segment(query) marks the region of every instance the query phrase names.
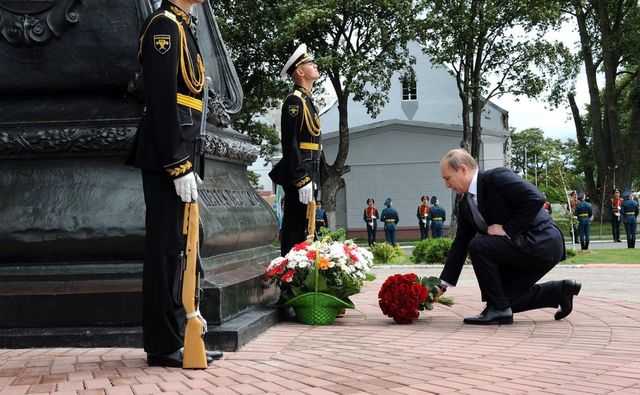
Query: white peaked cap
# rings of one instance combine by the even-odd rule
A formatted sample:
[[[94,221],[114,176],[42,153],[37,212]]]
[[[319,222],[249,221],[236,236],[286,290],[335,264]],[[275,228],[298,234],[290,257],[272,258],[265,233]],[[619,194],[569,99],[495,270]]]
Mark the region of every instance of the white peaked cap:
[[[285,64],[281,71],[280,75],[283,77],[286,77],[292,74],[296,67],[303,63],[305,63],[312,60],[310,56],[307,53],[307,48],[306,44],[300,44]]]

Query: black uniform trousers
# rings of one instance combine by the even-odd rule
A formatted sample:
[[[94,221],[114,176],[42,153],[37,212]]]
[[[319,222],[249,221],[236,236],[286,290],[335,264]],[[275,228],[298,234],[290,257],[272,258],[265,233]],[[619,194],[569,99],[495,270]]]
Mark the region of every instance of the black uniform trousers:
[[[374,222],[374,226],[370,226],[369,223],[366,223],[367,235],[368,241],[368,245],[371,246],[376,243],[376,238],[377,224],[378,223]]]
[[[620,241],[620,216],[612,215],[610,217],[611,222],[612,232],[613,241],[616,242]]]
[[[300,243],[306,240],[307,220],[306,215],[307,205],[303,204],[299,201],[298,189],[291,187],[285,187],[284,210],[281,233],[281,256],[285,256],[295,244]]]
[[[428,237],[429,226],[429,222],[428,221],[424,222],[420,219],[418,221],[419,225],[420,233],[421,240],[427,239]]]
[[[562,256],[550,256],[546,259],[531,256],[524,253],[521,248],[517,248],[507,237],[480,235],[472,239],[468,249],[474,271],[478,280],[482,295],[482,300],[499,309],[511,307],[514,313],[534,309],[546,307],[558,307],[563,288],[563,281],[552,281],[540,284],[535,284],[558,263]],[[555,251],[562,252],[562,248],[556,248]]]
[[[163,172],[142,170],[142,174],[146,213],[145,221],[146,229],[143,274],[143,337],[144,349],[147,353],[160,354],[171,353],[183,347],[183,329],[186,322],[185,311],[176,299],[173,292],[174,282],[179,281],[179,254],[182,235],[182,222],[184,214],[184,204],[176,193],[173,181]]]

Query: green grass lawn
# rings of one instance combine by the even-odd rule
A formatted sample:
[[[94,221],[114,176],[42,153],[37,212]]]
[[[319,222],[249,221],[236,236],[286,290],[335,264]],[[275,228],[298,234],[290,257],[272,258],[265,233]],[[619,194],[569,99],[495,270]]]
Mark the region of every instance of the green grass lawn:
[[[592,264],[640,264],[640,246],[636,249],[630,249],[626,248],[626,241],[620,244],[620,249],[593,249],[585,251],[578,250],[577,254],[560,263],[561,264],[569,264],[573,265]],[[403,265],[411,265],[415,264],[411,261],[410,252],[402,257],[398,257],[388,264]]]
[[[560,264],[640,264],[640,248],[636,249],[630,249],[626,248],[626,243],[623,242],[620,249],[595,249],[584,251],[578,251],[576,256],[569,258]]]
[[[599,218],[591,223],[590,236],[590,240],[607,240],[611,241],[613,240],[610,223],[604,223],[600,226]],[[566,241],[570,241],[571,237],[571,232],[569,229],[568,221],[562,219],[554,218],[554,221],[559,228],[562,232],[564,236]],[[620,228],[621,239],[625,237],[625,232],[624,225],[621,223]]]

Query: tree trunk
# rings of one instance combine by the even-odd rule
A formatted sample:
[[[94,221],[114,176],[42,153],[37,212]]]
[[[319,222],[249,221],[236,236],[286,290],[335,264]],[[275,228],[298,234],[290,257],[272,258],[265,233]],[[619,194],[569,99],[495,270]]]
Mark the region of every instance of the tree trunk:
[[[585,14],[580,1],[574,0],[573,3],[575,10],[575,14],[579,32],[582,54],[588,85],[590,100],[590,114],[593,143],[595,154],[597,175],[594,181],[595,188],[592,192],[597,196],[601,196],[604,182],[608,179],[607,172],[607,150],[605,146],[605,140],[611,141],[603,137],[602,114],[602,107],[597,79],[597,66],[594,62],[592,48],[592,38],[590,37],[587,25],[587,17]]]
[[[578,106],[577,105],[573,93],[569,93],[568,98],[574,120],[581,163],[583,164],[586,184],[588,190],[593,191],[597,191],[594,179],[594,170],[588,159],[590,153],[590,149],[587,144],[587,139]]]
[[[620,165],[620,176],[624,183],[620,183],[621,187],[625,189],[631,187],[637,173],[639,162],[638,152],[640,148],[640,75],[636,75],[634,84],[630,98],[630,106],[631,110],[629,131],[626,140],[625,156],[626,160]]]
[[[482,118],[482,111],[483,103],[482,99],[478,96],[474,96],[472,99],[472,114],[473,120],[471,138],[471,148],[470,153],[478,163],[480,166],[480,148],[482,128],[481,124]]]
[[[331,229],[336,229],[336,196],[338,191],[346,186],[342,176],[350,171],[349,166],[345,166],[346,159],[348,154],[349,146],[348,112],[347,107],[349,94],[345,90],[337,89],[338,95],[339,127],[339,143],[337,156],[333,164],[329,165],[327,170],[328,174],[326,178],[322,182],[322,197],[323,206],[327,212],[327,218]]]

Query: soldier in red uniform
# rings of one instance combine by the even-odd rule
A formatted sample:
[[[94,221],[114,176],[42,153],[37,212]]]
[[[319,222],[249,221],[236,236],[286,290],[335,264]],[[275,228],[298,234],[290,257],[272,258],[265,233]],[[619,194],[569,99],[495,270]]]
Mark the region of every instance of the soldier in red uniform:
[[[544,195],[545,202],[543,206],[544,210],[550,215],[552,214],[552,209],[551,204],[547,199],[546,193],[544,191],[543,193],[543,197]]]
[[[616,188],[613,191],[613,197],[610,199],[609,206],[610,217],[612,229],[612,234],[614,242],[621,242],[620,238],[621,208],[624,200],[620,196],[620,190]]]
[[[429,223],[428,216],[430,208],[428,204],[430,199],[428,195],[421,196],[421,205],[417,207],[416,215],[418,219],[419,228],[420,230],[421,240],[427,239],[428,237]]]
[[[364,210],[363,215],[363,220],[365,221],[366,225],[368,241],[368,245],[372,246],[376,241],[377,221],[379,217],[378,210],[374,207],[375,201],[373,198],[367,198],[367,206]]]

